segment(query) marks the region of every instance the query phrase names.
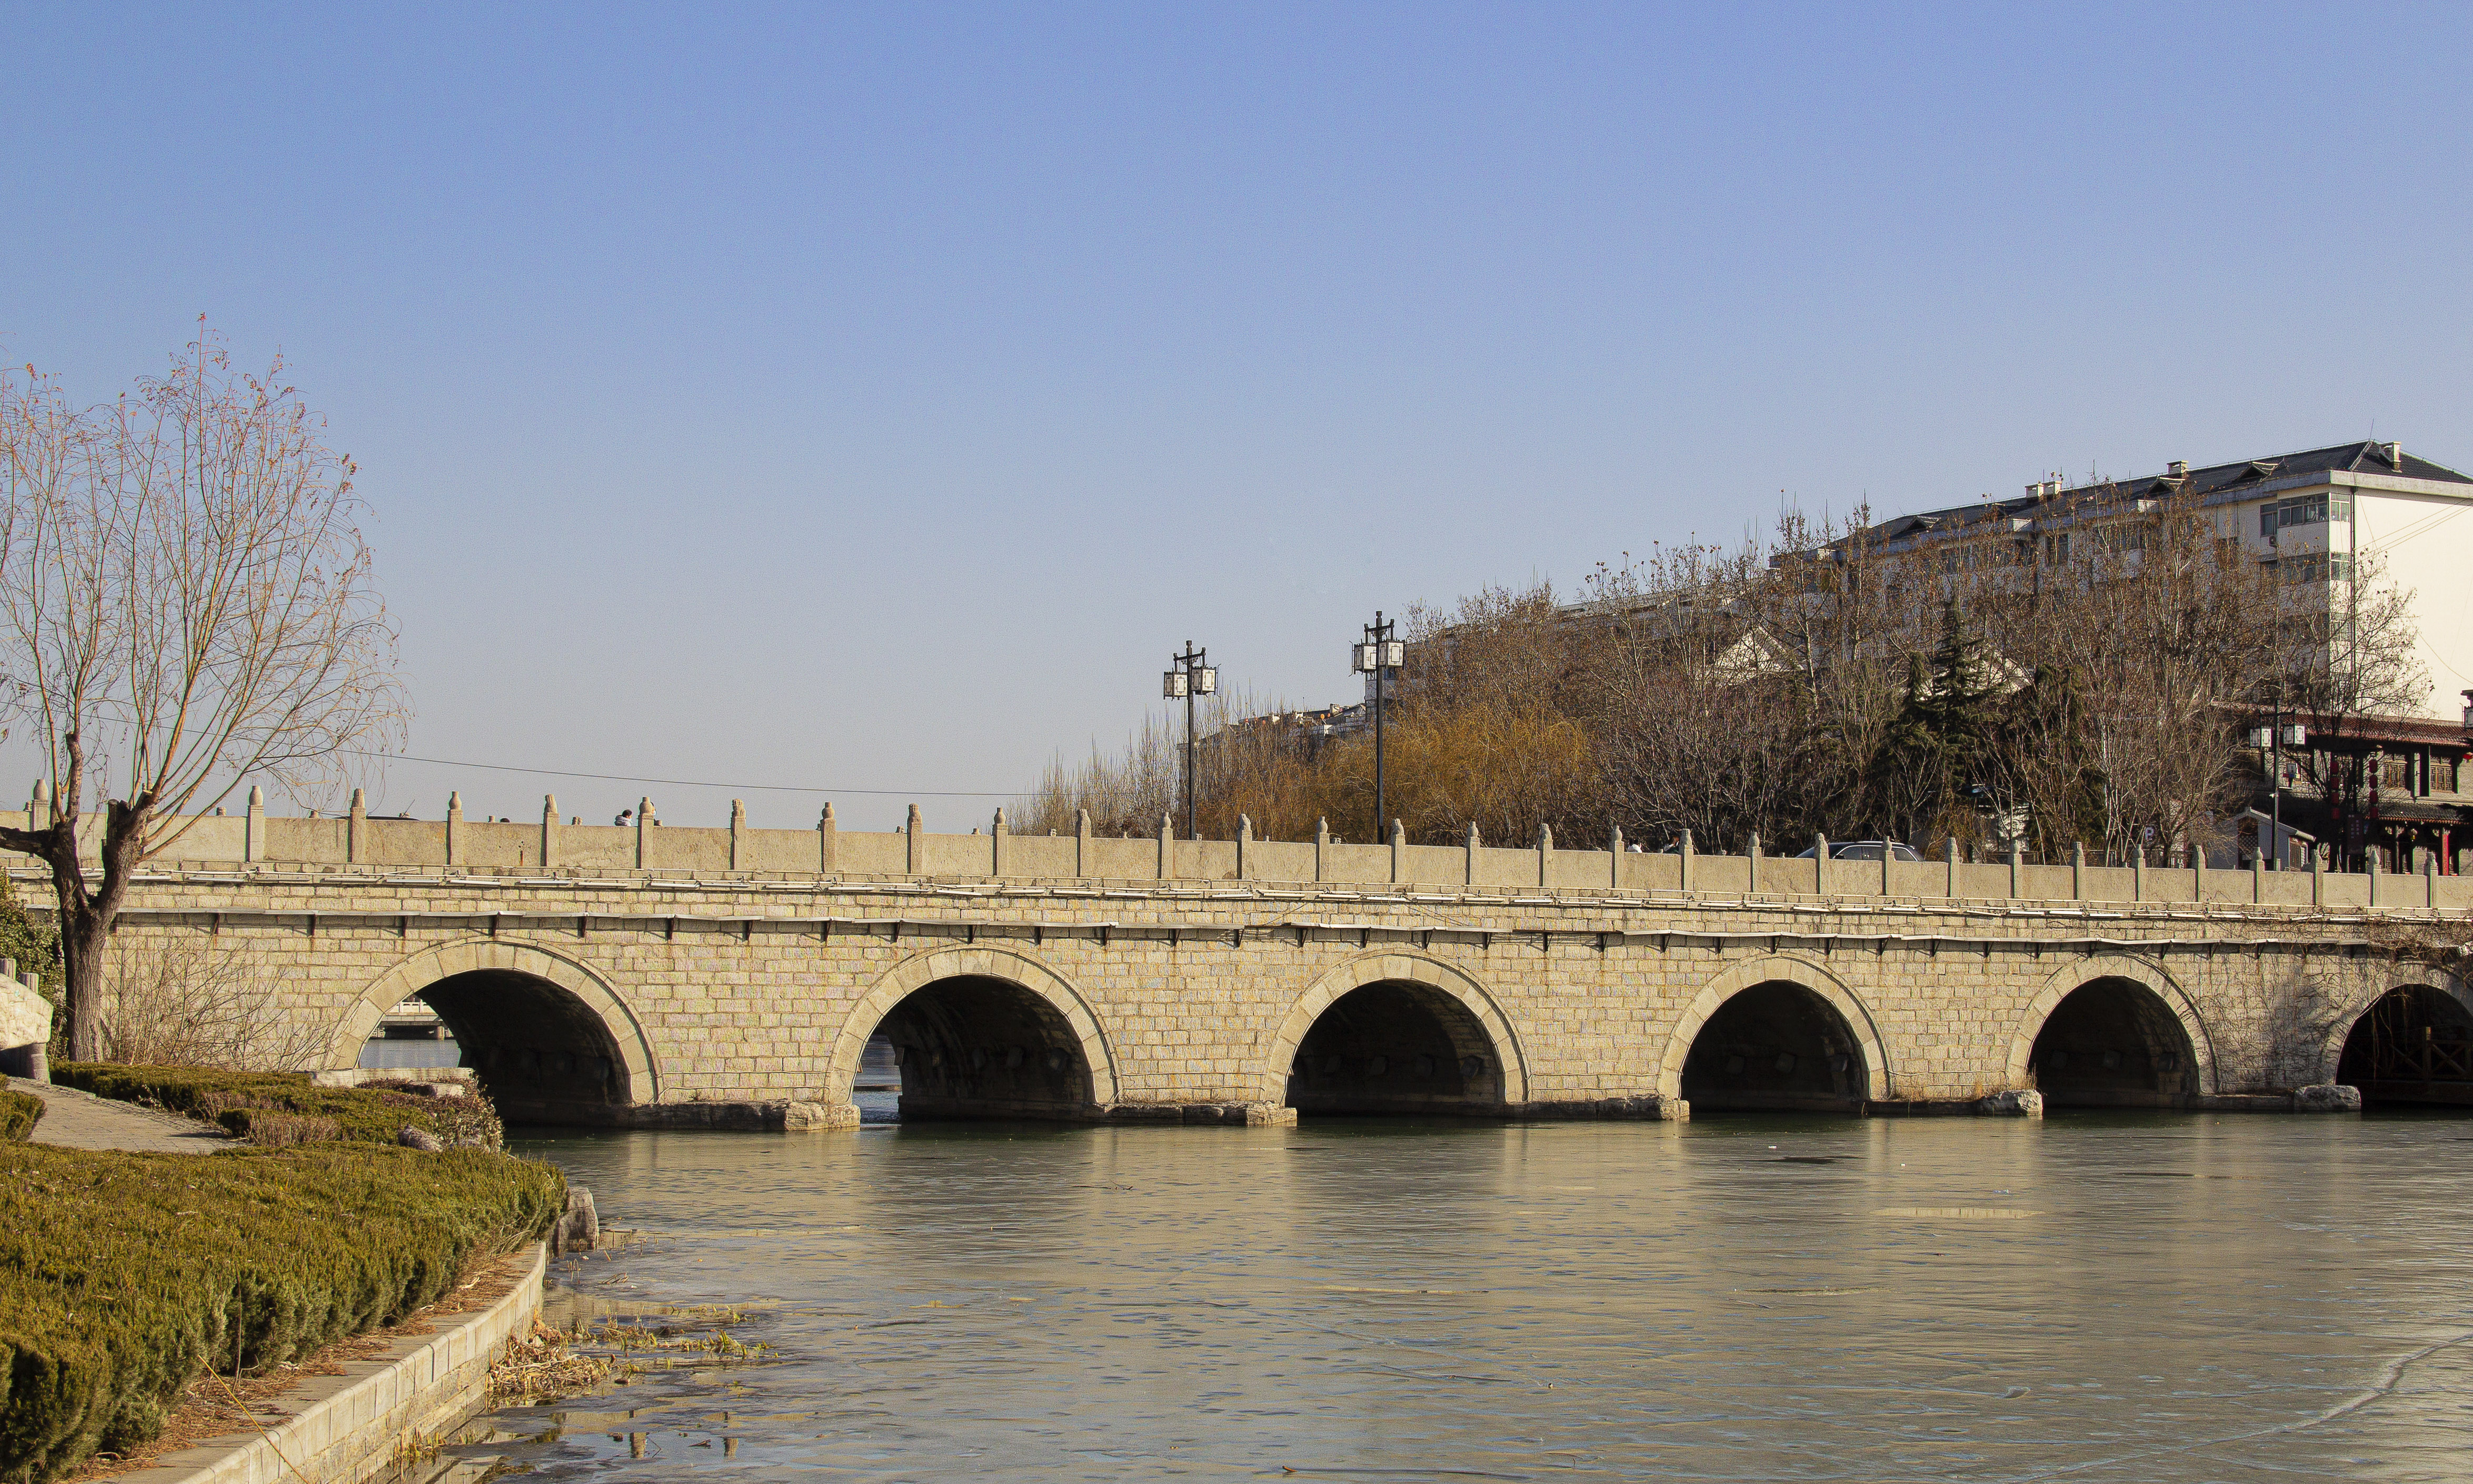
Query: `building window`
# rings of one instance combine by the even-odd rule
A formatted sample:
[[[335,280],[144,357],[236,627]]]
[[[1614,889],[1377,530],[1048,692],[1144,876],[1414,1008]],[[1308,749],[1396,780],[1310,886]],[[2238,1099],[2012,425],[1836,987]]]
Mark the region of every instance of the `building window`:
[[[2143,551],[2146,541],[2146,526],[2136,523],[2126,523],[2098,528],[2092,535],[2098,552],[2109,555],[2117,555]]]
[[[2261,535],[2271,541],[2279,530],[2288,526],[2325,524],[2331,520],[2348,520],[2353,513],[2350,491],[2336,491],[2268,503],[2260,509]]]
[[[2263,564],[2281,573],[2290,581],[2297,583],[2328,582],[2348,583],[2353,577],[2354,560],[2350,552],[2306,554],[2287,559],[2268,558]]]
[[[2458,784],[2458,760],[2455,756],[2434,754],[2431,758],[2431,787],[2433,792],[2456,793]]]
[[[2388,793],[2410,793],[2410,757],[2402,754],[2387,754],[2379,759],[2378,780],[2382,791]]]

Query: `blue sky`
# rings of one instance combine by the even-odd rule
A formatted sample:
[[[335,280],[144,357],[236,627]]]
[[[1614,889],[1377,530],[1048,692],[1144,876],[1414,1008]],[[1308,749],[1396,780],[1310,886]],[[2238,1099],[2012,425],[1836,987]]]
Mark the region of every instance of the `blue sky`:
[[[1347,695],[1344,647],[1374,609],[1440,601],[1490,582],[1575,584],[1598,562],[1677,539],[1728,539],[1797,503],[1910,508],[2009,492],[2049,470],[2125,474],[2365,436],[2469,467],[2465,9],[1642,7],[372,8],[0,6],[8,47],[10,146],[0,151],[0,351],[101,398],[185,340],[201,311],[248,360],[280,350],[359,465],[424,755],[665,778],[829,786],[853,826],[889,826],[916,793],[933,826],[964,828],[1052,755],[1117,743],[1155,704],[1166,653],[1188,637],[1210,646],[1228,682],[1299,704]],[[394,765],[383,804],[434,816],[460,786],[469,812],[606,818],[643,789]],[[760,825],[805,825],[818,797],[723,789],[651,789],[666,820],[718,824],[734,791]]]

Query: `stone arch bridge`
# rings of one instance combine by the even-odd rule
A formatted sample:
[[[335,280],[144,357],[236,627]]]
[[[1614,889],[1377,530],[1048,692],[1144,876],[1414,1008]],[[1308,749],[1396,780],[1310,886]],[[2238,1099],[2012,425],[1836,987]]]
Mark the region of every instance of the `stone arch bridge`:
[[[411,997],[433,1004],[513,1118],[631,1125],[830,1127],[856,1123],[852,1083],[872,1037],[896,1046],[905,1115],[1266,1123],[1328,1113],[1677,1118],[1690,1109],[1959,1110],[2000,1090],[2036,1087],[2050,1103],[2238,1109],[2293,1107],[2295,1089],[2351,1080],[2379,1100],[2473,1101],[2473,991],[2425,947],[2464,938],[2473,893],[2457,877],[1789,859],[1519,849],[1034,837],[902,832],[768,831],[560,826],[552,800],[540,824],[225,818],[204,821],[132,891],[119,941],[177,940],[261,966],[307,1059],[347,1070],[386,1011]],[[20,891],[39,902],[38,871],[19,862]]]

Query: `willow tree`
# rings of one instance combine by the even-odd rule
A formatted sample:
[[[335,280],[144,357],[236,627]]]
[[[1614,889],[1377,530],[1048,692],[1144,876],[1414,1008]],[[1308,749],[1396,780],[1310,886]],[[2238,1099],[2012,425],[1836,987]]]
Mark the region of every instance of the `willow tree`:
[[[11,730],[43,749],[51,810],[0,832],[0,847],[33,855],[50,867],[58,906],[70,1056],[91,1060],[101,1051],[105,949],[136,868],[172,848],[193,820],[254,778],[296,788],[332,781],[352,754],[395,739],[405,712],[395,674],[395,634],[373,585],[350,461],[326,446],[323,422],[286,384],[279,358],[263,376],[235,372],[225,346],[203,328],[164,376],[139,379],[132,393],[93,408],[72,408],[57,380],[29,368],[0,372],[0,694]]]

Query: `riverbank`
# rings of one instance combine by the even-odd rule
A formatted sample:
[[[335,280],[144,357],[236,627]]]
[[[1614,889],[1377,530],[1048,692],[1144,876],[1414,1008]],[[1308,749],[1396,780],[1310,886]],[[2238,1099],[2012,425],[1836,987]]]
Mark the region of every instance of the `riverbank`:
[[[370,1478],[396,1464],[423,1456],[489,1400],[493,1364],[510,1341],[529,1335],[541,1308],[546,1248],[537,1244],[476,1271],[464,1289],[387,1328],[329,1347],[252,1385],[237,1386],[214,1376],[196,1382],[155,1444],[102,1467],[91,1464],[69,1476],[67,1484],[110,1477],[122,1484],[255,1484],[271,1480],[346,1480]]]
[[[564,1179],[550,1166],[481,1150],[431,1152],[361,1143],[328,1142],[277,1151],[226,1148],[214,1158],[25,1143],[0,1144],[0,1359],[12,1382],[0,1400],[0,1477],[58,1479],[100,1453],[123,1454],[156,1436],[191,1382],[205,1375],[266,1375],[335,1342],[387,1328],[445,1298],[493,1256],[532,1246],[567,1218]]]

